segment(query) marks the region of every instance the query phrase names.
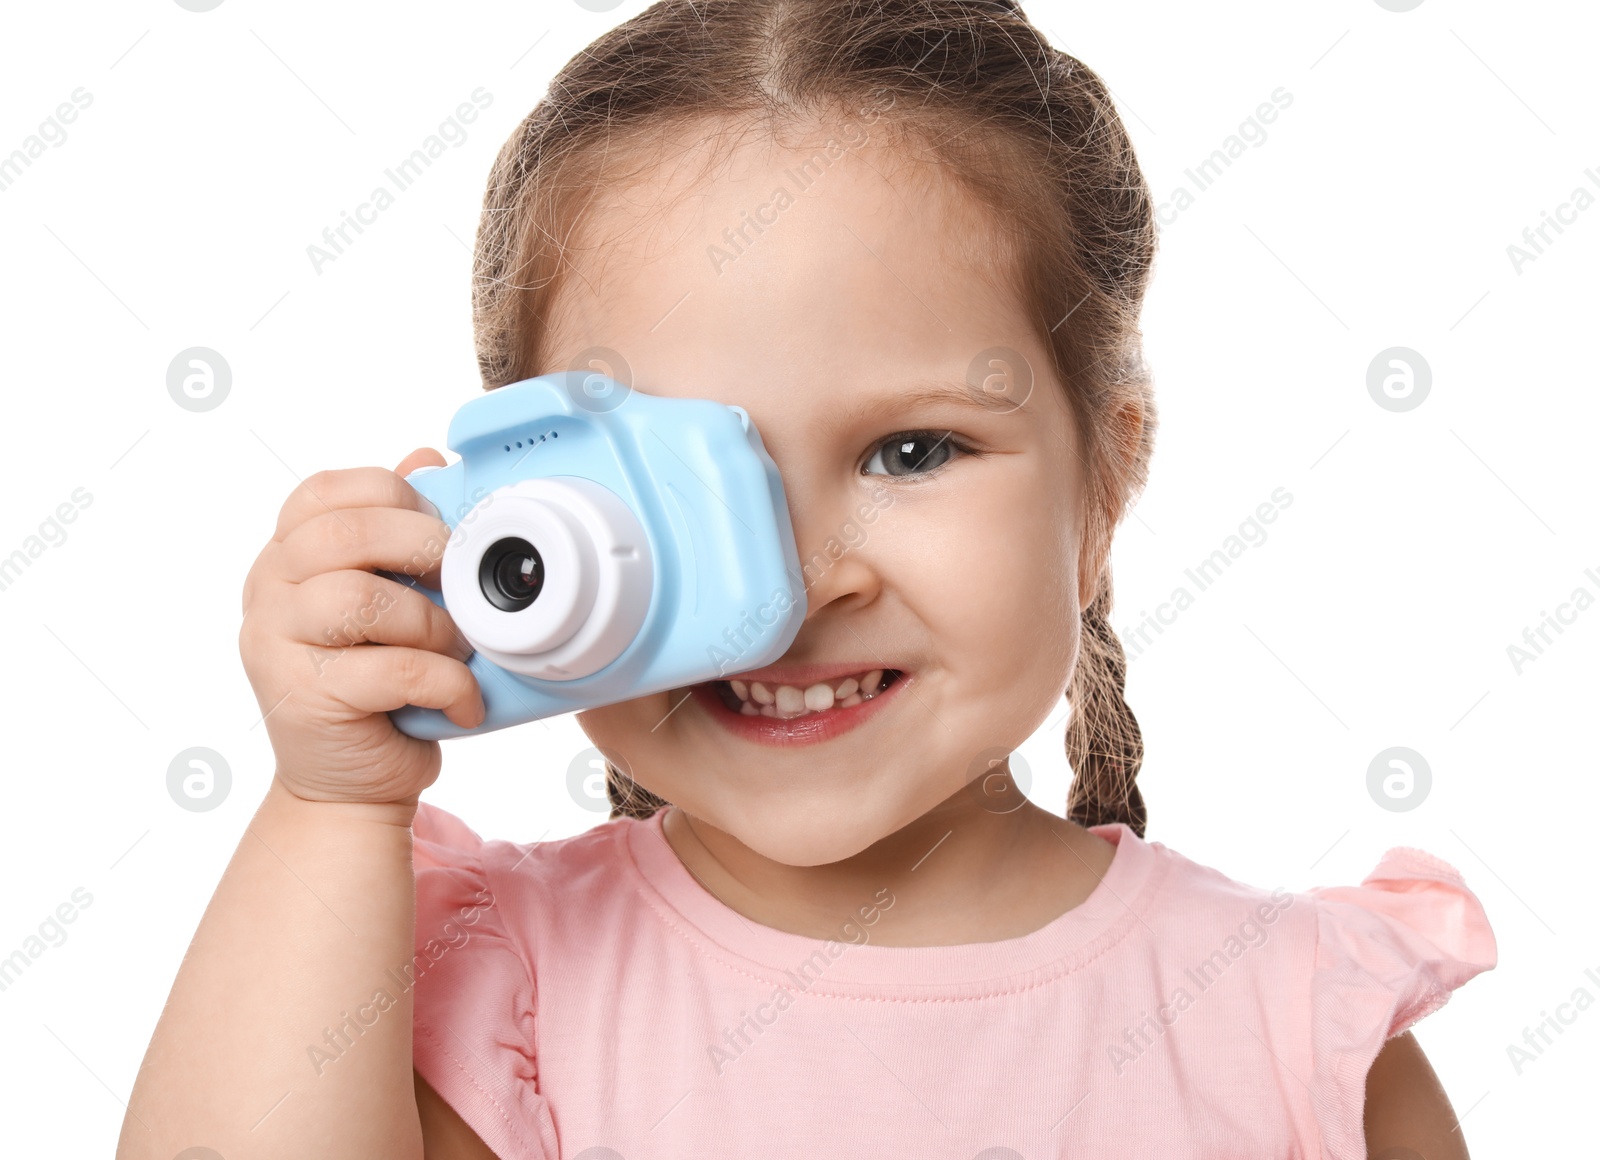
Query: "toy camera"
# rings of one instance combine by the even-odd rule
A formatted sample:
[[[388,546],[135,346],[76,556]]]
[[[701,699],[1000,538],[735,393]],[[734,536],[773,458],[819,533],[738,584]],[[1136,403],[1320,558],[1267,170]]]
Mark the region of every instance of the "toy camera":
[[[487,716],[475,729],[460,728],[438,710],[408,705],[390,713],[398,729],[422,740],[474,734],[684,686],[770,664],[789,648],[805,616],[805,589],[780,475],[744,409],[711,401],[650,396],[597,373],[569,370],[502,386],[461,406],[450,424],[446,442],[462,459],[446,467],[422,467],[406,476],[453,531],[441,554],[439,592],[402,575],[379,573],[413,586],[444,608],[475,651],[467,662],[481,689]]]

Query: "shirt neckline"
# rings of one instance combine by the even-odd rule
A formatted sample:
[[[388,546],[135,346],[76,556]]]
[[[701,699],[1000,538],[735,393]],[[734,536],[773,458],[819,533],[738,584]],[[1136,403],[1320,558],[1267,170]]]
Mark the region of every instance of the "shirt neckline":
[[[1017,989],[1075,969],[1100,954],[1131,929],[1139,929],[1159,844],[1146,843],[1122,823],[1093,826],[1090,830],[1116,847],[1106,873],[1085,900],[1029,934],[994,942],[915,947],[883,946],[871,942],[872,926],[858,919],[859,932],[842,924],[838,938],[818,939],[770,927],[746,918],[707,890],[680,860],[662,831],[665,807],[640,822],[618,828],[616,840],[626,845],[622,862],[633,867],[636,884],[670,925],[731,965],[779,985],[857,995],[893,985],[900,991],[943,988],[945,993],[987,994],[999,989]],[[861,902],[866,908],[881,900],[868,897]]]

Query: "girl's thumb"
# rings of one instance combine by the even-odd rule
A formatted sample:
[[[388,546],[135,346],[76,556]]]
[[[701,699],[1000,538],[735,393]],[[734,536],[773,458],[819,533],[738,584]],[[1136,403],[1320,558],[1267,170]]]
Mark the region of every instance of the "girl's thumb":
[[[440,452],[432,448],[418,448],[407,455],[395,469],[396,474],[404,477],[421,466],[446,466],[446,461]]]

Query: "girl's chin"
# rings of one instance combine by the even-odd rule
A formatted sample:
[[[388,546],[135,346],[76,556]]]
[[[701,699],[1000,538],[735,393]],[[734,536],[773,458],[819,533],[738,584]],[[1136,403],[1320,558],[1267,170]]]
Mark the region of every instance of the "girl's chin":
[[[676,804],[671,808],[680,815],[667,826],[668,833],[692,819],[696,834],[707,837],[706,845],[731,842],[764,859],[790,867],[812,867],[832,864],[854,857],[903,827],[908,819],[891,807],[878,817],[863,807],[860,792],[843,786],[837,793],[820,792],[803,801],[787,794],[765,806],[758,800],[749,801],[750,809],[738,817],[724,817],[713,807],[703,816],[691,805],[687,808]],[[920,816],[915,805],[908,805],[912,818]]]

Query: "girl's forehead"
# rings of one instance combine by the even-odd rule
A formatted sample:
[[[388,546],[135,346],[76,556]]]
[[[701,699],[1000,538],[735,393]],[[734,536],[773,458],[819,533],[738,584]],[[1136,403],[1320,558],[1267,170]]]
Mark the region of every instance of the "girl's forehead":
[[[1029,332],[1027,316],[1005,278],[1006,265],[986,239],[981,213],[946,181],[929,180],[885,159],[890,151],[868,140],[851,149],[840,139],[833,150],[752,138],[738,146],[723,165],[663,165],[658,181],[648,172],[597,197],[549,313],[548,364],[597,346],[615,351],[634,368],[654,367],[663,393],[695,393],[674,384],[704,379],[748,383],[753,390],[823,390],[868,380],[956,377],[981,350],[1024,343]]]

